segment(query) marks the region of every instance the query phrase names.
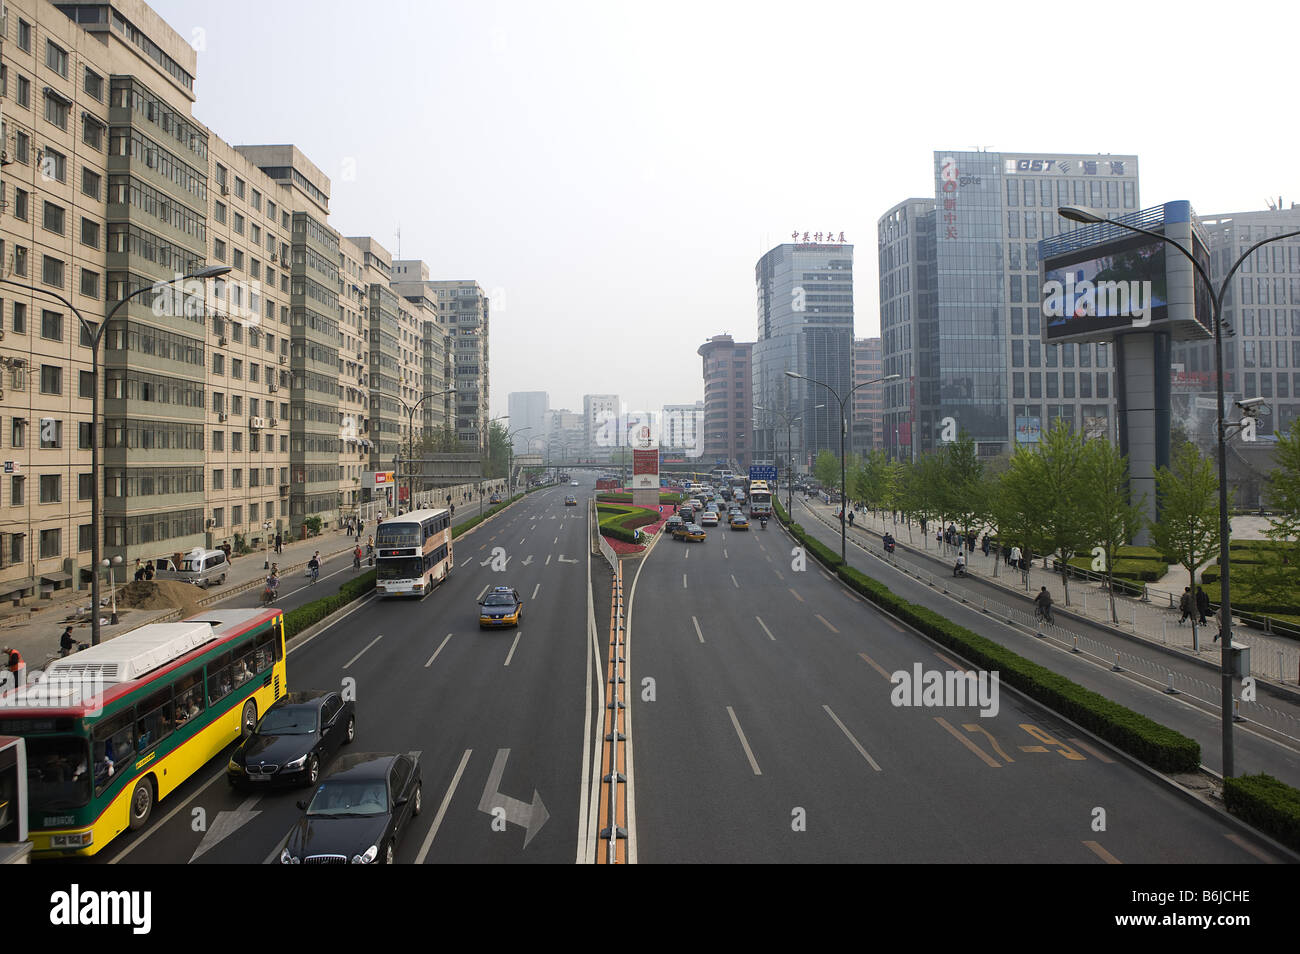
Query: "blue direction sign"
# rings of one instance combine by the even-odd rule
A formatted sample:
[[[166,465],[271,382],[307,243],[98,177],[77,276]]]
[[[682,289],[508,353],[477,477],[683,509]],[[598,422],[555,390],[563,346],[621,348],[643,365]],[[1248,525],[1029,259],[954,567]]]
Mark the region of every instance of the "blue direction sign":
[[[762,464],[760,465],[751,465],[749,469],[749,479],[752,481],[765,481],[770,484],[774,484],[777,478],[777,468],[775,464]]]

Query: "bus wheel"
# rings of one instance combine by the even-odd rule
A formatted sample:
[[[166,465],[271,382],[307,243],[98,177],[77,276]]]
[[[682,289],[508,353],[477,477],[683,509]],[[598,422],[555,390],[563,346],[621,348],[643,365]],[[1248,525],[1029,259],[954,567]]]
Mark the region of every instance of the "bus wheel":
[[[129,828],[136,831],[148,823],[152,810],[154,797],[152,778],[147,775],[138,782],[131,796],[129,815]]]
[[[241,716],[241,739],[246,739],[251,735],[255,728],[257,723],[257,709],[256,702],[252,699],[248,699],[245,704]]]

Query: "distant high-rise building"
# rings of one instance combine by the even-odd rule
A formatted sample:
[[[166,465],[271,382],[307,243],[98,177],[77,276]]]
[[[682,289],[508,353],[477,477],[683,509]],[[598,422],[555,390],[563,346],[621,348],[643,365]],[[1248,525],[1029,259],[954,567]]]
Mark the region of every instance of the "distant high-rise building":
[[[755,271],[758,307],[758,332],[753,351],[753,389],[748,402],[801,419],[793,431],[793,457],[806,466],[822,449],[840,454],[840,409],[837,399],[812,381],[792,379],[784,373],[790,370],[830,387],[846,399],[853,383],[852,358],[853,322],[853,245],[827,243],[784,244],[772,249],[758,261]],[[766,426],[754,432],[755,459],[777,459],[775,430]],[[785,435],[780,436],[780,448],[784,451]]]
[[[428,283],[431,296],[436,292],[440,319],[447,332],[448,355],[454,380],[447,385],[456,387],[454,398],[456,432],[465,452],[485,453],[489,415],[489,343],[490,301],[477,281],[433,281]]]
[[[549,409],[549,396],[547,392],[534,391],[530,392],[511,392],[508,397],[509,431],[521,431],[512,438],[513,450],[516,455],[527,453],[530,445],[535,441],[545,438],[546,413]]]
[[[607,458],[615,446],[621,446],[625,438],[619,433],[618,420],[620,413],[619,397],[614,394],[584,394],[584,450],[586,454],[598,458]]]
[[[681,455],[688,458],[698,458],[704,453],[703,441],[705,405],[704,401],[697,401],[692,404],[663,405],[659,430],[661,450],[667,454]]]
[[[1107,344],[1044,344],[1041,324],[1037,242],[1073,227],[1056,212],[1061,205],[1083,205],[1109,216],[1138,210],[1138,159],[1131,155],[1039,153],[934,152],[935,199],[907,199],[879,219],[881,324],[884,374],[900,374],[900,380],[885,385],[883,439],[893,457],[932,450],[952,425],[972,438],[983,456],[1015,449],[1018,418],[1026,423],[1021,435],[1036,435],[1061,418],[1075,427],[1105,419],[1108,433],[1115,419],[1112,358]]]
[[[697,349],[702,361],[705,396],[704,405],[703,455],[705,461],[746,468],[753,459],[751,393],[753,388],[751,370],[753,343],[736,343],[729,334],[714,335]]]
[[[866,382],[881,378],[881,338],[854,339],[854,387],[859,389],[854,391],[852,403],[851,433],[852,437],[851,448],[854,453],[863,454],[876,449],[883,449],[882,420],[882,393],[884,385],[879,383],[862,387],[858,387]]]

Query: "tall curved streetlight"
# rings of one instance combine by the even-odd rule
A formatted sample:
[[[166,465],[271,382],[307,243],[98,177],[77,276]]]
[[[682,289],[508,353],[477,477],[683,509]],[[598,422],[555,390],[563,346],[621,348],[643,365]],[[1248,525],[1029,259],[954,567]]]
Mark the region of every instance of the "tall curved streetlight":
[[[825,383],[787,369],[785,375],[792,378],[804,380],[822,386],[832,394],[840,404],[841,414],[840,442],[841,476],[840,487],[841,561],[847,564],[847,544],[845,508],[847,504],[846,495],[846,452],[845,447],[847,427],[846,403],[856,390],[868,386],[898,379],[901,375],[893,374],[859,383],[842,396],[833,388]]]
[[[507,485],[507,498],[513,497],[513,437],[528,430],[533,430],[532,426],[526,426],[510,431],[506,433],[506,441],[508,452]]]
[[[99,348],[106,330],[120,309],[129,301],[147,292],[161,293],[164,286],[195,280],[204,281],[224,275],[232,270],[232,266],[212,265],[167,281],[142,286],[117,301],[100,325],[92,325],[71,301],[54,291],[0,277],[0,282],[47,295],[65,305],[77,318],[90,342],[92,358],[92,405],[90,435],[94,488],[91,499],[92,541],[92,646],[101,642],[100,605],[100,571],[102,559],[102,531],[100,513],[100,497],[102,490],[102,480],[99,456],[100,440],[97,432],[99,413],[100,390],[99,379]]]
[[[1231,618],[1229,549],[1230,533],[1227,492],[1226,453],[1228,428],[1242,426],[1240,422],[1227,422],[1223,381],[1222,302],[1232,278],[1243,263],[1260,247],[1283,239],[1300,235],[1300,231],[1293,231],[1266,238],[1252,245],[1235,260],[1217,289],[1205,268],[1183,244],[1163,234],[1099,215],[1084,207],[1071,205],[1058,207],[1058,214],[1067,220],[1084,224],[1106,224],[1158,239],[1174,247],[1187,259],[1204,282],[1211,297],[1217,401],[1216,430],[1219,494],[1219,558],[1221,589],[1222,640],[1221,657],[1221,701],[1223,772],[1224,778],[1233,776],[1233,715],[1231,638],[1229,632]]]
[[[793,469],[792,438],[793,424],[802,420],[802,413],[791,417],[788,413],[767,408],[757,405],[753,405],[753,409],[776,415],[787,425],[787,459],[788,463],[787,484],[787,515],[792,514]],[[779,501],[779,472],[778,470],[777,491]],[[823,409],[825,404],[816,405],[814,409]]]
[[[413,439],[414,431],[413,420],[415,411],[427,400],[434,397],[445,396],[457,392],[454,386],[439,392],[431,392],[425,395],[411,407],[399,398],[395,398],[408,414],[408,473],[407,477],[408,495],[408,508],[415,510],[415,501],[413,487],[413,475],[410,466],[413,462]]]

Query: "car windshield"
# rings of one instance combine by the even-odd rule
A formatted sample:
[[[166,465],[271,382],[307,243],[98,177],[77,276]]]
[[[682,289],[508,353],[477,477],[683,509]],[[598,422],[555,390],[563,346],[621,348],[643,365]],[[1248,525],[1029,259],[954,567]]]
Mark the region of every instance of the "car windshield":
[[[317,712],[314,706],[299,705],[274,708],[267,712],[257,727],[256,733],[260,735],[286,735],[309,734],[316,732]]]
[[[340,780],[327,781],[319,786],[307,809],[308,816],[363,816],[384,814],[388,811],[386,786],[382,780]]]
[[[484,605],[489,606],[513,606],[515,602],[513,597],[508,594],[490,594],[484,601]]]
[[[73,736],[27,736],[25,740],[28,772],[27,784],[32,814],[78,808],[87,804],[91,796],[91,776],[87,769],[89,762],[89,749],[86,739]]]

